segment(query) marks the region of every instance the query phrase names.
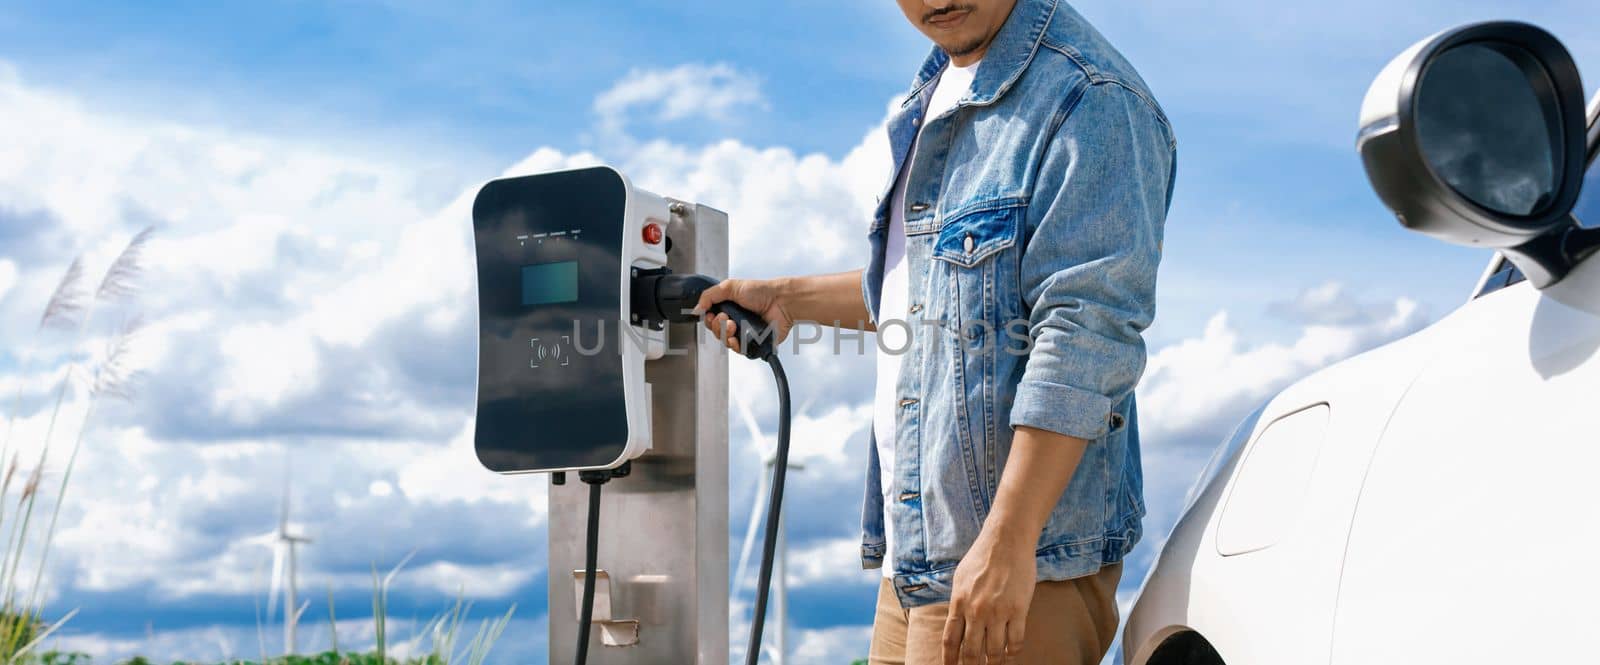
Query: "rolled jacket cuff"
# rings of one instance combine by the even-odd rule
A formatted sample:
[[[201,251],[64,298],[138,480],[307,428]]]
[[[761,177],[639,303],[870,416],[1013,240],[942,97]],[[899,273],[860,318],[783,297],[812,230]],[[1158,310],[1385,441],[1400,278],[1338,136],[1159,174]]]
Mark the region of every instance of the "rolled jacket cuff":
[[[1010,416],[1011,427],[1025,426],[1091,441],[1103,438],[1109,433],[1112,407],[1112,400],[1104,395],[1071,386],[1035,380],[1024,379],[1018,387]]]

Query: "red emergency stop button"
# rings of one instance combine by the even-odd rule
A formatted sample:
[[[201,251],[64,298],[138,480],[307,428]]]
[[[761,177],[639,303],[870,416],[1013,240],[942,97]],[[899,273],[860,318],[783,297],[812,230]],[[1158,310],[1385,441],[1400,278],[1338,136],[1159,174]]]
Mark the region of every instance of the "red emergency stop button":
[[[652,223],[646,225],[643,229],[642,233],[644,242],[650,245],[656,245],[661,243],[664,238],[664,232],[661,225]]]

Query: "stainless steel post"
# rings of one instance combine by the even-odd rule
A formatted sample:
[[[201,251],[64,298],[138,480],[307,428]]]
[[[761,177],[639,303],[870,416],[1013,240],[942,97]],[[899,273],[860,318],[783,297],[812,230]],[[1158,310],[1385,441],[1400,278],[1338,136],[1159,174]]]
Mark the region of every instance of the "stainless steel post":
[[[598,558],[596,619],[609,619],[614,625],[596,625],[591,633],[588,662],[594,665],[726,664],[728,659],[728,510],[727,351],[694,324],[676,324],[669,330],[670,355],[645,364],[653,402],[653,449],[633,462],[631,475],[604,485]],[[549,663],[572,662],[577,632],[577,584],[581,584],[588,488],[571,473],[567,485],[549,487]],[[711,208],[674,202],[669,265],[674,272],[727,276],[727,214]],[[624,646],[607,644],[630,641],[629,621],[637,621],[636,642]]]

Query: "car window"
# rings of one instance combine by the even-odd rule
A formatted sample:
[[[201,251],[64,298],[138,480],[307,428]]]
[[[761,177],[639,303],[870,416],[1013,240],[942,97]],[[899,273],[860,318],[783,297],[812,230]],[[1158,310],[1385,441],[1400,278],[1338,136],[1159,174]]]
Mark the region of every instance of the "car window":
[[[1577,217],[1580,224],[1587,228],[1593,228],[1600,227],[1600,168],[1596,167],[1600,160],[1591,161],[1584,183],[1583,190],[1573,214]]]
[[[1581,226],[1588,228],[1600,228],[1600,183],[1600,168],[1595,167],[1600,161],[1600,151],[1595,144],[1597,138],[1600,138],[1600,91],[1590,101],[1589,120],[1590,163],[1584,182],[1583,191],[1574,212]]]
[[[1476,299],[1518,283],[1525,281],[1525,276],[1508,260],[1502,257],[1497,264],[1490,276],[1484,283],[1480,289],[1473,297]]]

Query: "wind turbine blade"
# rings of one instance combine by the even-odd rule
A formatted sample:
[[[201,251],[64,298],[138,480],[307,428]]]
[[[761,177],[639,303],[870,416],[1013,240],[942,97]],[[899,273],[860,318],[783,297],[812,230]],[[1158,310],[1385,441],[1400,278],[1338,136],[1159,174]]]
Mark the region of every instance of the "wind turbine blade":
[[[759,426],[747,399],[742,392],[732,391],[732,397],[750,436],[760,452],[764,457],[767,438]]]
[[[816,396],[813,395],[800,405],[798,410],[794,412],[795,419],[804,418],[816,401]]]
[[[284,544],[274,544],[273,566],[269,585],[267,620],[271,621],[276,611],[276,605],[281,588],[284,571]]]
[[[761,517],[765,513],[768,494],[767,488],[768,482],[768,476],[764,468],[758,476],[758,485],[756,491],[756,498],[749,517],[747,529],[743,543],[734,581],[734,591],[736,594],[745,576],[752,551]]]

